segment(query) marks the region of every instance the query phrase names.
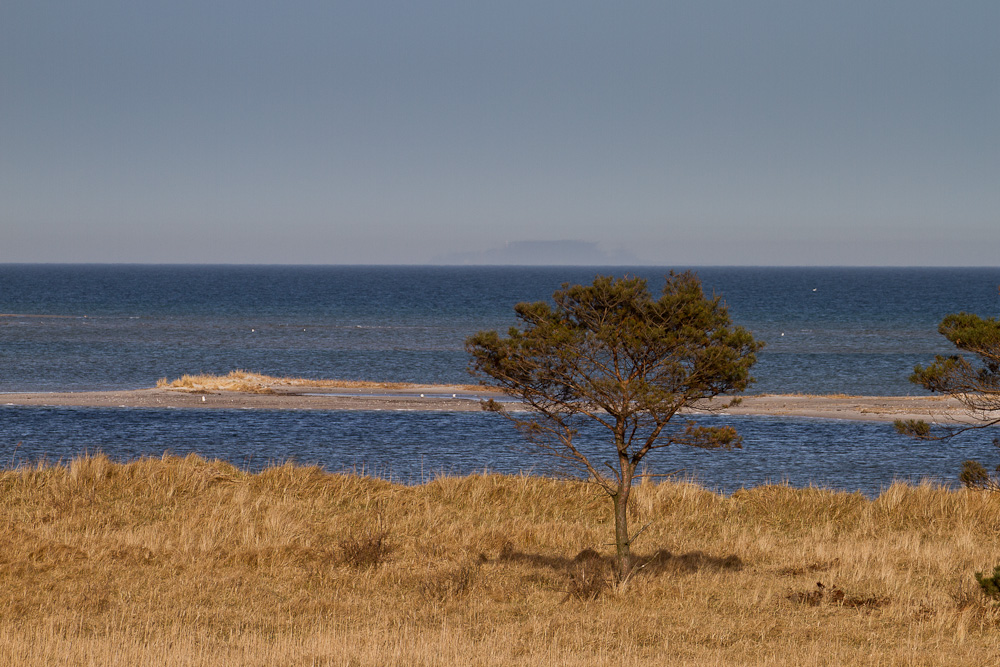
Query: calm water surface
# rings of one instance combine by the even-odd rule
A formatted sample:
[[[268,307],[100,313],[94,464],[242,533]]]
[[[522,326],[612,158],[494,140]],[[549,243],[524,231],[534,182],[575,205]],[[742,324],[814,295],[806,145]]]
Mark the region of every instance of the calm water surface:
[[[507,473],[559,474],[550,460],[529,454],[505,419],[486,413],[346,412],[176,409],[172,410],[0,407],[0,431],[5,435],[0,454],[6,465],[71,458],[82,452],[100,451],[122,462],[144,456],[196,453],[207,458],[220,458],[252,470],[289,460],[319,465],[331,471],[353,470],[408,483],[427,481],[438,474],[468,474],[486,470]],[[676,472],[711,489],[728,493],[744,486],[785,482],[798,486],[814,485],[875,495],[894,480],[916,482],[927,479],[951,485],[963,460],[974,457],[988,462],[997,456],[983,431],[946,445],[898,436],[887,423],[756,417],[713,417],[700,420],[711,425],[732,424],[745,438],[742,450],[708,451],[676,446],[654,453],[648,458],[652,472]],[[606,436],[599,431],[584,429],[580,438],[601,461],[606,452]]]
[[[196,372],[224,373],[236,367],[276,375],[428,382],[467,382],[464,339],[480,329],[505,329],[513,323],[513,303],[545,299],[564,282],[589,283],[597,273],[646,276],[656,291],[669,268],[307,267],[102,266],[0,265],[0,312],[48,317],[0,317],[0,392],[150,387],[158,378]],[[757,392],[908,394],[918,391],[906,380],[912,366],[950,349],[935,329],[942,316],[960,309],[989,316],[1000,312],[1000,269],[875,269],[697,268],[707,291],[722,294],[734,319],[768,344],[756,368]]]
[[[464,338],[480,329],[507,329],[515,302],[547,299],[563,282],[588,283],[598,274],[644,276],[657,291],[668,268],[100,266],[0,265],[0,313],[20,315],[0,318],[0,392],[139,388],[152,386],[158,378],[194,372],[224,373],[237,367],[275,375],[424,382],[467,382]],[[753,374],[759,379],[753,391],[906,395],[922,393],[906,380],[913,365],[953,351],[935,329],[943,315],[962,310],[993,317],[1000,312],[1000,269],[710,268],[696,269],[708,292],[722,293],[733,319],[767,343]],[[8,447],[10,462],[65,458],[96,448],[118,458],[192,451],[250,466],[289,459],[319,463],[329,469],[357,468],[410,482],[440,471],[459,473],[482,470],[543,472],[543,466],[512,446],[517,438],[507,425],[483,414],[144,411],[0,407],[0,447]],[[922,443],[894,436],[889,425],[744,417],[734,422],[746,438],[746,449],[734,453],[667,450],[661,464],[666,469],[681,468],[710,487],[728,490],[771,480],[874,492],[894,479],[953,479],[962,460],[972,457],[992,461],[989,433],[945,445]]]

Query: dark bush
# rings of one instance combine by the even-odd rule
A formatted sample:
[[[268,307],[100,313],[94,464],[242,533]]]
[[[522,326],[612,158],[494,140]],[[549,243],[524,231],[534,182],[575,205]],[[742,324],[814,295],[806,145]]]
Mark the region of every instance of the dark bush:
[[[975,577],[984,594],[993,599],[1000,600],[1000,565],[997,565],[994,569],[992,576],[987,576],[979,572],[975,573]]]
[[[368,532],[361,536],[350,536],[339,543],[343,562],[353,567],[362,568],[376,567],[384,562],[393,549],[388,541],[388,531],[380,531],[378,532]]]

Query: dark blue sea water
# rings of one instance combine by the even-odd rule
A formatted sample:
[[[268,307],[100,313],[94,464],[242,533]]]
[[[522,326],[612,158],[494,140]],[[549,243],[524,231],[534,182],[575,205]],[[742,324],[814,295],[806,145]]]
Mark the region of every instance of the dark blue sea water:
[[[530,454],[506,420],[490,413],[363,412],[5,407],[0,405],[0,466],[12,466],[45,459],[53,462],[87,452],[100,451],[119,461],[171,453],[224,459],[251,470],[290,460],[305,464],[317,464],[331,471],[355,471],[409,483],[427,481],[439,474],[467,474],[479,472],[562,474],[551,459]],[[744,448],[730,451],[708,451],[678,446],[659,451],[647,458],[650,473],[677,473],[679,478],[692,479],[712,490],[730,492],[745,486],[784,482],[797,486],[814,485],[875,495],[894,481],[919,482],[925,479],[953,485],[962,461],[973,457],[988,463],[999,457],[983,431],[948,443],[920,441],[895,434],[887,423],[762,417],[710,417],[699,420],[708,425],[733,425],[744,438]],[[607,435],[597,430],[583,428],[579,442],[601,462],[607,454]]]
[[[596,274],[641,275],[657,290],[669,268],[105,266],[0,265],[0,311],[17,317],[0,317],[0,392],[135,388],[152,386],[158,378],[197,372],[224,373],[237,367],[273,375],[428,382],[468,382],[463,339],[480,329],[504,329],[514,323],[511,306],[518,301],[547,299],[562,283],[589,283]],[[708,292],[722,293],[733,319],[767,343],[753,374],[759,379],[752,391],[905,395],[922,393],[906,380],[913,366],[952,351],[935,329],[944,314],[963,310],[993,317],[1000,312],[1000,269],[696,268]],[[486,468],[503,471],[533,469],[537,462],[508,448],[517,437],[487,415],[435,415],[415,413],[270,413],[0,408],[0,447],[12,448],[12,460],[44,456],[56,459],[99,448],[118,457],[192,451],[250,464],[292,458],[339,469],[349,465],[411,481],[430,471],[465,472]],[[968,438],[972,452],[898,439],[886,425],[754,418],[740,424],[747,448],[732,454],[670,451],[663,458],[719,489],[768,480],[874,490],[898,477],[952,479],[963,456],[991,457],[987,434]]]

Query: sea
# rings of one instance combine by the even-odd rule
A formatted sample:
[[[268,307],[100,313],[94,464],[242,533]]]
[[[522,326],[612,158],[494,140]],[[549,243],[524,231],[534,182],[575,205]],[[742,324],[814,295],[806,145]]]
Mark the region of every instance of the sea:
[[[766,343],[755,368],[751,393],[918,395],[925,392],[907,380],[914,366],[955,351],[936,329],[945,314],[964,311],[995,318],[1000,310],[1000,268],[579,267],[74,265],[0,264],[0,466],[11,467],[101,452],[119,461],[167,453],[224,459],[251,470],[288,461],[419,484],[439,476],[482,472],[560,474],[553,462],[526,448],[508,422],[489,413],[371,412],[22,407],[4,405],[2,393],[134,389],[188,373],[226,373],[235,368],[279,376],[437,383],[470,383],[464,339],[482,329],[505,331],[516,324],[513,307],[517,302],[546,300],[564,284],[589,283],[598,275],[640,276],[658,293],[670,271],[695,270],[707,295],[721,295],[732,319]],[[692,480],[721,493],[769,482],[876,494],[894,482],[954,484],[961,462],[971,457],[993,465],[1000,457],[988,428],[947,442],[912,440],[894,433],[891,424],[798,418],[711,416],[705,423],[734,425],[744,438],[743,448],[726,452],[669,447],[649,459],[650,472]],[[600,456],[604,434],[584,429],[579,437]]]

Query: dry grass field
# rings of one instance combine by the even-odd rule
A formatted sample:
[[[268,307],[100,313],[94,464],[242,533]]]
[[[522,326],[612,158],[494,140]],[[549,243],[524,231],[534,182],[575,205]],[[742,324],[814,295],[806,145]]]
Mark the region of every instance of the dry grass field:
[[[195,457],[138,460],[121,466],[98,454],[68,462],[0,472],[0,656],[2,664],[130,665],[1000,665],[1000,608],[980,592],[972,574],[1000,563],[1000,494],[893,485],[874,501],[858,495],[769,485],[724,497],[686,483],[643,484],[634,494],[635,527],[650,524],[635,546],[643,561],[624,586],[604,581],[612,529],[609,503],[591,485],[533,477],[489,475],[439,479],[414,487],[287,464],[255,474]]]

